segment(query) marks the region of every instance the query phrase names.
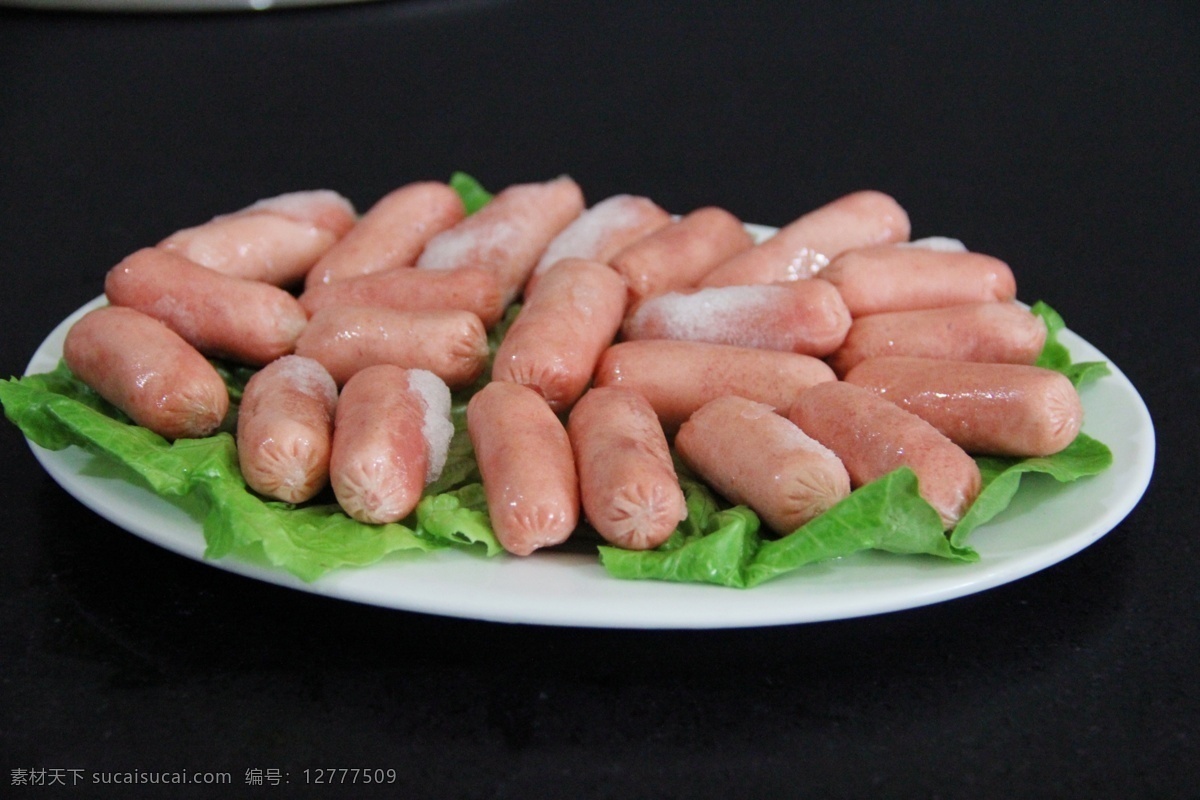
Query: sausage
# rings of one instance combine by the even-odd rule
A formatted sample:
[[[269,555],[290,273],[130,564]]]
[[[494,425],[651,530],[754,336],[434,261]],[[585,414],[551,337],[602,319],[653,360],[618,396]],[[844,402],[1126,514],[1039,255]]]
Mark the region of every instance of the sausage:
[[[818,279],[769,284],[686,289],[652,296],[639,303],[628,315],[622,327],[622,335],[629,340],[666,338],[701,341],[747,347],[789,351],[819,357],[832,353],[842,344],[851,324],[851,316],[837,290],[829,283]]]
[[[829,449],[812,438],[768,405],[730,394],[709,402],[695,412],[681,427],[675,439],[676,449],[685,464],[731,502],[749,506],[777,533],[787,535],[844,499],[850,493],[850,478],[840,459]]]
[[[216,431],[228,411],[229,397],[226,385],[213,366],[193,347],[159,321],[134,309],[111,306],[105,306],[88,312],[69,329],[63,347],[63,358],[72,372],[101,396],[129,416],[135,423],[169,439],[205,437]]]
[[[465,217],[465,208],[457,192],[444,182],[421,181],[407,184],[388,193],[367,210],[352,229],[320,258],[304,278],[306,287],[397,267],[411,267],[430,238],[460,222]]]
[[[905,465],[916,473],[919,493],[938,513],[946,530],[952,528],[978,495],[982,480],[978,466],[968,454],[923,419],[879,397],[873,391],[842,381],[818,384],[800,393],[788,413],[788,418],[809,435],[833,451],[844,463],[854,488],[870,482]]]
[[[985,302],[936,309],[882,313],[854,319],[843,344],[828,360],[838,375],[843,375],[860,361],[870,358],[890,355],[935,358],[953,360],[1000,363],[1034,364],[1044,347],[1047,331],[1041,318],[1015,303]]]
[[[518,184],[507,187],[477,212],[430,240],[417,261],[417,268],[429,270],[447,270],[470,266],[480,267],[495,273],[506,306],[518,296],[539,258],[556,235],[583,212],[584,204],[582,192],[576,181],[565,176],[543,183]]]
[[[338,193],[326,189],[288,193],[261,200],[237,212],[218,216],[203,224],[178,231],[163,239],[157,246],[224,274],[284,286],[300,281],[312,266],[355,224],[355,210],[349,201]]]
[[[693,211],[680,219],[630,244],[611,258],[609,265],[625,278],[633,303],[655,294],[693,286],[718,265],[753,246],[754,239],[736,216],[719,207],[705,207]]]
[[[244,388],[238,414],[236,435],[239,464],[247,484],[256,492],[289,503],[300,503],[312,498],[327,485],[337,392],[337,386],[323,366],[314,360],[288,354],[254,373]]]
[[[481,375],[486,366],[489,353],[487,333],[481,320],[472,312],[460,310],[403,311],[380,307],[331,306],[317,310],[296,343],[295,354],[315,359],[326,368],[338,385],[342,385],[356,372],[367,366],[382,363],[431,371],[455,390],[469,386]]]
[[[107,272],[104,291],[110,303],[134,308],[160,320],[206,355],[226,358],[252,365],[263,365],[292,352],[297,339],[307,323],[307,315],[295,297],[281,288],[267,283],[229,276],[201,266],[172,252],[156,248],[143,248],[130,255]]]
[[[449,389],[429,372],[384,364],[367,367],[354,375],[343,388],[337,404],[330,464],[330,482],[340,506],[350,516],[365,523],[387,523],[403,519],[415,509],[425,486],[439,475],[453,429],[449,416]]]
[[[510,382],[491,382],[473,396],[467,405],[467,426],[483,482],[491,524],[498,541],[508,552],[522,556],[566,540],[578,524],[580,509],[579,487],[571,446],[565,428],[544,400],[531,388]]]
[[[1001,260],[980,253],[944,251],[922,248],[882,246],[852,250],[840,255],[817,274],[837,287],[854,317],[885,312],[915,310],[991,301],[1012,301],[1016,295],[1015,279],[1009,266]]]
[[[560,260],[570,257],[606,263],[624,247],[671,223],[671,215],[648,198],[620,193],[605,199],[585,210],[554,237],[536,264],[524,289],[527,297],[540,277]]]
[[[1080,398],[1071,381],[1060,372],[1029,365],[977,363],[902,357],[884,357],[861,362],[846,375],[845,381],[864,387],[928,422],[969,453],[1020,457],[1049,456],[1062,450],[1074,440],[1082,424],[1083,410]]]
[[[701,279],[700,286],[715,286],[762,283],[809,278],[843,251],[854,248],[907,240],[912,229],[906,211],[891,197],[878,191],[860,191],[846,195],[802,216],[780,229],[770,238],[724,262]]]
[[[328,284],[317,284],[308,288],[300,295],[299,302],[310,316],[324,308],[337,305],[384,307],[405,311],[458,309],[472,312],[490,329],[499,321],[506,307],[495,274],[486,270],[468,267],[446,271],[418,270],[407,267],[400,267],[357,277],[344,279]]]
[[[665,434],[649,402],[637,392],[621,387],[602,387],[589,390],[571,410],[567,428],[578,475],[582,508],[589,523],[608,542],[627,549],[653,549],[667,539],[687,515],[687,507],[674,466]]]
[[[609,346],[621,324],[626,302],[626,288],[620,276],[601,263],[580,259],[564,259],[545,274],[529,297],[497,348],[491,375],[493,380],[514,382],[534,388],[556,412],[568,409],[585,391],[601,354]]]
[[[624,386],[641,393],[655,410],[665,430],[671,435],[697,409],[714,398],[729,394],[735,394],[765,403],[785,412],[800,391],[819,382],[837,380],[832,369],[820,359],[795,353],[689,341],[643,340],[618,343],[608,348],[601,357],[594,375],[594,386]]]

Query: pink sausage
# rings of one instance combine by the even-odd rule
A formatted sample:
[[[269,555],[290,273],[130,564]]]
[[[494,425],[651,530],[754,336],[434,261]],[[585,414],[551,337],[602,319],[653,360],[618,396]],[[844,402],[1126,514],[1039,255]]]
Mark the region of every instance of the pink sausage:
[[[977,363],[902,357],[884,357],[861,362],[845,376],[846,381],[869,389],[890,402],[922,418],[969,453],[1025,457],[1050,455],[1061,451],[1074,440],[1082,424],[1083,410],[1079,396],[1070,380],[1059,372],[1030,365]]]
[[[619,275],[603,264],[581,259],[568,259],[559,262],[543,276],[498,346],[492,369],[492,379],[528,385],[540,393],[555,412],[566,410],[583,394],[602,353],[611,343],[621,323],[626,304],[626,288]]]
[[[457,310],[403,311],[380,307],[330,306],[316,312],[296,344],[296,354],[314,359],[322,364],[340,386],[363,367],[387,362],[402,367],[424,369],[434,373],[455,390],[471,385],[483,373],[489,354],[487,333],[480,319],[473,312]]]
[[[831,368],[817,358],[788,352],[756,349],[689,341],[644,340],[618,343],[607,349],[599,361],[594,377],[595,386],[622,386],[635,390],[647,398],[668,434],[673,434],[692,413],[710,400],[729,394],[735,394],[765,403],[784,412],[799,392],[817,383],[837,380]]]
[[[676,448],[684,462],[730,502],[749,506],[778,534],[787,535],[849,495],[850,479],[846,469],[836,455],[767,405],[741,397],[730,395],[710,401],[694,413],[681,427],[675,439]]]
[[[980,302],[1013,300],[1017,294],[1013,272],[1003,261],[980,253],[939,251],[921,248],[882,246],[848,251],[839,256],[817,274],[837,287],[854,317],[885,312],[926,309]]]
[[[497,539],[506,550],[516,555],[528,555],[537,549],[565,542],[578,524],[580,504],[578,483],[571,446],[566,430],[553,411],[533,389],[513,383],[492,381],[470,399],[467,409],[468,430],[482,477],[490,519]]]
[[[328,250],[307,274],[305,281],[307,287],[393,268],[413,266],[423,248],[431,238],[461,221],[465,215],[465,209],[459,195],[447,184],[434,181],[423,181],[408,184],[392,191],[376,202],[358,221],[340,241]]]
[[[564,258],[579,258],[606,263],[624,247],[671,223],[671,215],[652,201],[644,197],[622,194],[612,196],[585,210],[561,231],[550,243],[538,261],[525,287],[526,297],[532,292],[536,283],[544,273]]]
[[[721,208],[705,206],[625,247],[609,261],[610,266],[625,278],[633,302],[652,295],[693,286],[717,266],[753,245],[753,239],[738,218]]]
[[[911,230],[908,215],[892,197],[877,191],[862,191],[849,194],[804,215],[780,229],[770,238],[718,266],[700,281],[701,286],[715,286],[777,282],[809,278],[841,253],[850,249],[886,243],[907,241]]]
[[[156,319],[130,308],[107,306],[90,311],[70,328],[63,346],[63,355],[67,365],[75,375],[109,402],[127,414],[135,423],[169,439],[203,437],[212,434],[221,424],[230,405],[227,386],[213,366],[193,347]]]
[[[160,320],[206,355],[227,358],[252,365],[263,365],[292,352],[297,339],[307,323],[307,315],[297,300],[285,290],[267,283],[229,276],[201,266],[169,251],[144,247],[127,257],[108,272],[105,282],[105,293],[112,304],[134,308]]]
[[[579,479],[582,508],[590,524],[608,542],[627,549],[652,549],[666,540],[687,515],[687,507],[672,461],[666,436],[649,402],[635,391],[619,387],[602,387],[589,390],[571,410],[567,427]]]
[[[583,194],[577,183],[565,176],[547,182],[512,185],[500,192],[485,206],[453,227],[430,240],[417,261],[417,268],[432,270],[449,270],[464,267],[478,267],[494,273],[501,288],[504,307],[519,295],[536,263],[555,236],[582,213],[584,206]]]
[[[261,200],[240,211],[217,217],[201,225],[180,230],[160,242],[158,246],[216,271],[233,276],[285,286],[299,281],[318,259],[327,251],[355,224],[355,210],[348,200],[334,191],[316,190],[289,193]]]
[[[425,485],[436,477],[440,470],[439,459],[450,437],[438,429],[449,425],[449,394],[442,383],[445,397],[434,400],[425,389],[430,373],[385,364],[370,366],[356,373],[344,386],[337,404],[330,464],[330,481],[339,504],[349,516],[366,523],[387,523],[403,519],[415,509]]]
[[[401,267],[326,284],[318,284],[306,289],[298,301],[311,316],[323,308],[340,305],[382,307],[408,311],[458,309],[473,312],[489,329],[497,323],[503,314],[505,306],[495,274],[486,270],[467,267],[450,271],[419,270]]]
[[[1043,320],[1015,303],[985,302],[936,309],[881,313],[855,319],[841,347],[830,357],[829,363],[840,376],[862,360],[888,355],[936,358],[951,360],[1002,363],[1034,364],[1043,349],[1047,332]]]
[[[830,354],[841,345],[850,327],[851,317],[837,290],[829,283],[818,279],[769,284],[688,289],[652,296],[638,304],[628,315],[622,327],[623,337],[630,340],[661,338],[711,342],[746,347],[789,351],[819,357]]]
[[[241,471],[248,485],[256,492],[288,503],[300,503],[312,498],[327,485],[337,387],[327,371],[317,361],[289,354],[273,362],[254,374],[245,386],[237,418],[237,449]]]
[[[939,514],[946,529],[952,528],[978,495],[981,485],[981,476],[975,460],[923,419],[879,397],[868,389],[841,381],[817,385],[800,393],[788,414],[789,418],[805,432],[837,454],[844,464],[855,487],[871,482],[903,466],[909,466],[917,476],[920,494]]]

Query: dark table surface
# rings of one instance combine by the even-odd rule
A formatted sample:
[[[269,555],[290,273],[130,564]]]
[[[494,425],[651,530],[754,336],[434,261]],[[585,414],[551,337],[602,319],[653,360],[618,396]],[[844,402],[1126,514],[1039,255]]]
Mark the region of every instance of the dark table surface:
[[[629,631],[530,626],[436,617],[328,599],[251,580],[169,553],[91,514],[42,471],[14,425],[0,425],[4,533],[0,542],[0,796],[158,796],[151,787],[95,786],[92,774],[162,771],[229,772],[231,787],[175,786],[162,797],[637,797],[1195,797],[1200,795],[1200,653],[1197,527],[1197,308],[1200,15],[1191,4],[775,3],[397,2],[244,14],[118,15],[0,11],[0,249],[6,290],[0,296],[0,369],[15,376],[56,322],[101,291],[104,272],[126,254],[175,230],[285,190],[336,188],[363,208],[399,184],[465,169],[492,187],[571,173],[593,201],[618,192],[644,193],[675,212],[716,203],[753,222],[778,225],[853,189],[880,188],[907,207],[917,235],[949,234],[1013,264],[1023,300],[1045,299],[1127,374],[1147,402],[1157,430],[1156,472],[1141,505],[1097,544],[1033,576],[963,599],[891,614],[815,624],[717,631]],[[386,787],[305,784],[305,769],[393,768],[397,782]],[[29,771],[80,779],[72,786],[14,786]]]

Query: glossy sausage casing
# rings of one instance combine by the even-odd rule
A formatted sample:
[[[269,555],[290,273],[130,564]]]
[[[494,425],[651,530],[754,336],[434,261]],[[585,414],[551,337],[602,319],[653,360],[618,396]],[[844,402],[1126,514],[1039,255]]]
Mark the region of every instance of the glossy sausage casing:
[[[765,350],[699,342],[664,340],[645,340],[616,343],[602,354],[594,376],[595,386],[622,386],[641,393],[656,411],[664,428],[670,436],[695,411],[710,400],[729,394],[735,394],[765,403],[783,413],[801,391],[817,383],[837,380],[831,368],[818,358],[783,351]]]
[[[765,404],[732,395],[713,400],[696,411],[681,427],[675,439],[675,446],[685,464],[731,502],[750,506],[776,533],[788,534],[845,498],[850,493],[850,479],[844,466],[836,455]]]
[[[789,418],[805,432],[837,454],[845,466],[855,487],[871,482],[903,466],[910,467],[917,476],[920,494],[939,514],[946,529],[953,527],[981,490],[981,476],[975,461],[963,450],[921,418],[879,397],[871,390],[841,381],[816,385],[800,393],[788,414]]]
[[[467,406],[468,431],[476,456],[486,496],[490,520],[497,539],[508,552],[524,556],[538,549],[566,541],[578,524],[580,509],[579,486],[570,442],[565,428],[541,396],[529,387],[507,382],[491,382],[472,397]]]
[[[237,449],[241,471],[248,485],[257,492],[290,503],[300,503],[312,498],[327,485],[337,387],[333,379],[321,364],[311,359],[288,354],[254,373],[244,388],[237,419]]]
[[[271,284],[224,275],[165,250],[145,248],[133,253],[111,269],[106,277],[105,292],[111,304],[131,307],[159,319],[203,353],[254,365],[263,365],[293,351],[297,339],[307,323],[307,315],[297,300],[285,290]]]
[[[649,402],[634,391],[618,387],[602,387],[589,390],[571,410],[567,428],[575,459],[583,511],[593,528],[610,543],[629,549],[652,549],[665,541],[687,515],[687,507],[673,464],[666,436]]]
[[[869,388],[881,397],[924,419],[969,453],[1020,457],[1047,456],[1061,451],[1074,440],[1082,425],[1083,409],[1079,396],[1070,380],[1059,372],[1030,365],[978,363],[902,357],[884,357],[861,362],[846,375],[845,381]]]
[[[580,259],[564,259],[544,274],[497,348],[492,370],[492,379],[528,385],[538,391],[554,411],[566,410],[581,396],[591,380],[598,359],[612,341],[621,323],[626,303],[626,287],[618,274],[604,264]]]
[[[193,347],[158,320],[133,309],[107,305],[89,312],[70,327],[63,345],[64,360],[73,373],[102,397],[127,414],[135,423],[169,439],[205,437],[216,431],[228,411],[229,397],[226,385],[213,366]]]

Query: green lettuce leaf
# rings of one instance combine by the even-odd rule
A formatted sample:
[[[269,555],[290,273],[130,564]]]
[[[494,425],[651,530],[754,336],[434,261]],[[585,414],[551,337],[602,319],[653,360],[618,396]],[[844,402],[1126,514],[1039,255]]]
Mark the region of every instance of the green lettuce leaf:
[[[449,180],[449,185],[458,193],[464,204],[468,215],[475,213],[492,199],[493,195],[484,188],[475,178],[464,172],[459,171],[452,174]]]
[[[1073,362],[1068,350],[1058,339],[1058,334],[1065,329],[1064,320],[1056,311],[1043,301],[1039,301],[1030,307],[1030,311],[1044,320],[1047,330],[1047,339],[1035,365],[1061,372],[1067,376],[1077,388],[1111,373],[1106,362]]]

